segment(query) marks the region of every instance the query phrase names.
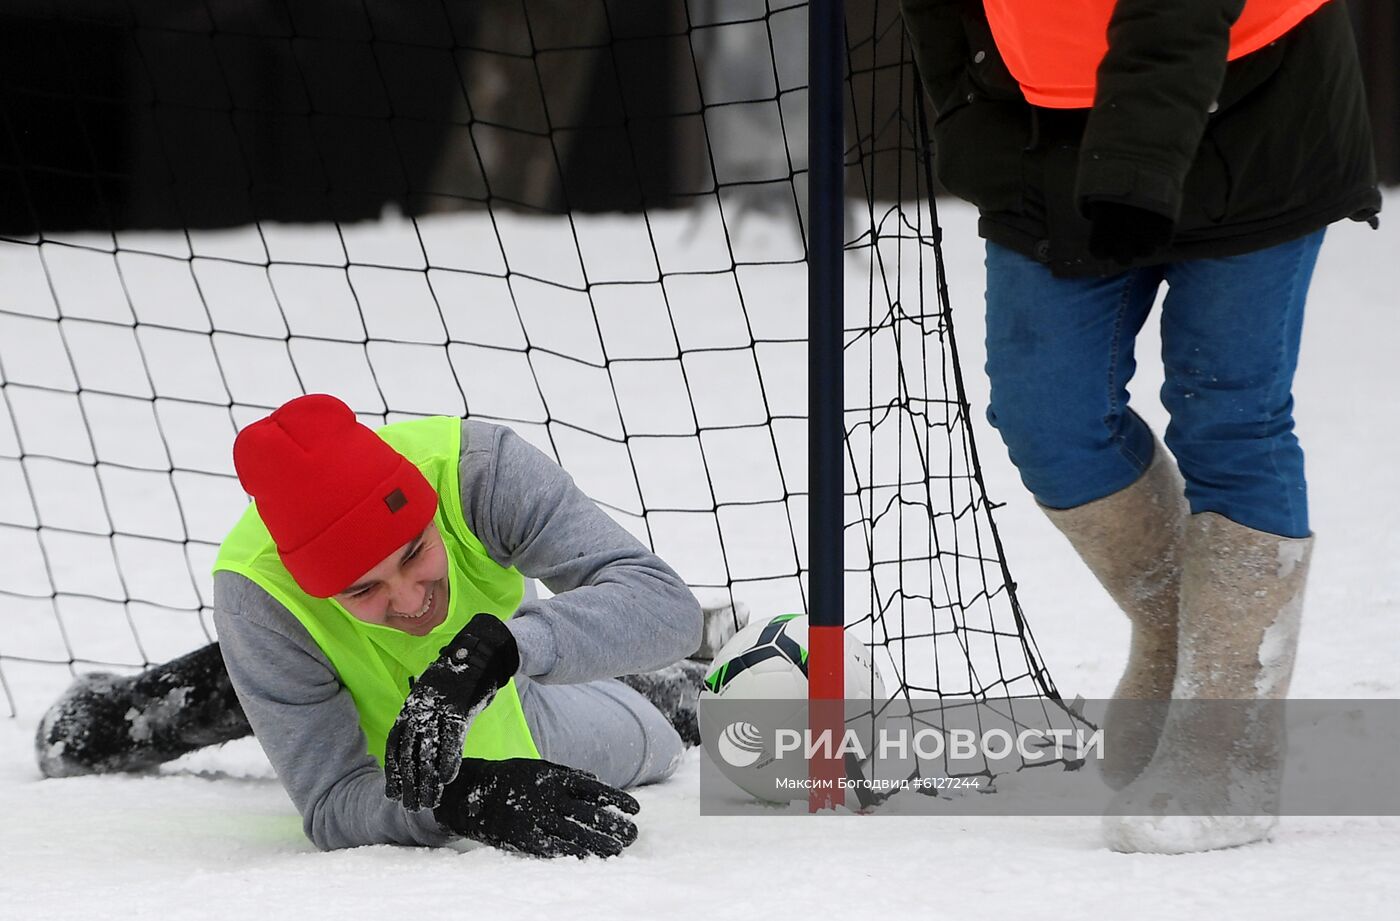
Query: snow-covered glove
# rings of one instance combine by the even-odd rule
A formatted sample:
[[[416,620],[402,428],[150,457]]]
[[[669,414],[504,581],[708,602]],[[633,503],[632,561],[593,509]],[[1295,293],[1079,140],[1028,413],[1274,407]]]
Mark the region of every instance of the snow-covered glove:
[[[400,801],[408,811],[437,807],[447,784],[453,781],[461,765],[464,741],[474,717],[493,700],[494,694],[512,678],[520,666],[517,644],[504,622],[489,613],[478,613],[440,652],[414,684],[387,738],[384,764],[386,797]]]
[[[502,849],[542,857],[614,857],[637,839],[638,829],[628,816],[637,814],[641,806],[632,796],[605,784],[588,773],[546,761],[525,758],[496,761],[466,757],[455,780],[444,791],[442,802],[433,812],[438,822],[452,832]]]
[[[1171,241],[1175,227],[1174,222],[1166,216],[1140,208],[1115,202],[1098,201],[1089,203],[1087,211],[1090,222],[1089,251],[1098,259],[1109,260],[1126,267],[1139,260],[1153,255],[1164,249]]]

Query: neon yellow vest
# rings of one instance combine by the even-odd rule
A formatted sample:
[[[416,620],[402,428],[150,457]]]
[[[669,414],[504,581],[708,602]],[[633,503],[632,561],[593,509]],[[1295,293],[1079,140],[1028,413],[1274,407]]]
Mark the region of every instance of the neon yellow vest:
[[[387,735],[409,692],[408,677],[418,677],[437,656],[439,651],[477,612],[488,612],[507,621],[523,598],[524,580],[518,570],[503,568],[490,558],[480,540],[467,528],[461,504],[458,464],[460,452],[460,419],[435,417],[386,425],[377,431],[384,440],[416,465],[436,490],[440,500],[434,520],[443,535],[449,563],[450,607],[446,621],[422,638],[392,628],[358,621],[333,599],[317,599],[302,592],[280,561],[273,540],[252,503],[222,543],[214,568],[239,573],[259,585],[296,616],[334,666],[355,703],[370,752],[382,765]],[[474,720],[464,743],[464,755],[497,760],[518,757],[539,757],[526,723],[513,679]]]

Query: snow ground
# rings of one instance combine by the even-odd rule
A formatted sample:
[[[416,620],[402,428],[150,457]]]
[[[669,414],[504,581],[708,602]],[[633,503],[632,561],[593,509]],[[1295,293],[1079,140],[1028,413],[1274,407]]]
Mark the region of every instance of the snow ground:
[[[822,914],[887,918],[1010,919],[1045,913],[1179,921],[1185,912],[1233,920],[1389,916],[1400,895],[1400,818],[1285,818],[1272,844],[1213,854],[1167,857],[1107,853],[1092,818],[723,818],[698,816],[699,763],[694,754],[668,783],[640,791],[642,838],[621,858],[610,861],[529,861],[478,848],[431,850],[378,847],[320,855],[301,834],[299,819],[251,739],[185,759],[158,776],[40,780],[30,752],[37,713],[0,722],[0,918],[50,919],[104,916],[221,919],[310,915],[350,918],[441,916],[550,919],[687,918],[734,912],[766,921]],[[1294,692],[1300,697],[1400,698],[1400,509],[1390,460],[1400,454],[1396,418],[1400,371],[1393,347],[1400,324],[1393,303],[1400,286],[1400,194],[1390,194],[1388,222],[1378,234],[1356,225],[1334,227],[1318,268],[1296,392],[1300,435],[1308,454],[1317,547]],[[1126,644],[1127,626],[1021,488],[994,433],[974,414],[990,496],[1007,504],[996,516],[1029,620],[1056,683],[1066,695],[1103,696],[1111,692]],[[943,206],[956,325],[972,404],[983,407],[980,247],[968,208]],[[1156,401],[1155,334],[1150,327],[1141,337],[1137,408],[1159,429],[1166,419]]]

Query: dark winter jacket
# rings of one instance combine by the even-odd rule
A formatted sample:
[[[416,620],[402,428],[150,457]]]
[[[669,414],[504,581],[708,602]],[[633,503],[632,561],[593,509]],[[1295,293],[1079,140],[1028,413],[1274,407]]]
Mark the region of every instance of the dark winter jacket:
[[[1280,40],[1227,64],[1229,24],[1237,18],[1245,0],[1119,0],[1109,28],[1109,50],[1099,70],[1092,110],[1054,110],[1029,105],[998,53],[979,0],[902,0],[902,8],[926,91],[938,113],[933,128],[937,176],[948,191],[979,206],[981,236],[1049,264],[1058,275],[1086,275],[1121,271],[1121,266],[1096,261],[1088,254],[1087,204],[1100,200],[1139,207],[1176,221],[1171,247],[1145,262],[1241,254],[1284,242],[1346,217],[1376,223],[1380,202],[1360,68],[1344,0],[1329,1]]]

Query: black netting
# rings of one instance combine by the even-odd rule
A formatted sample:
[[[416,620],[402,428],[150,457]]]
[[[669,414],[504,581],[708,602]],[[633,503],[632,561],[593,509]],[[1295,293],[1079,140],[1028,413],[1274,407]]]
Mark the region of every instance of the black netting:
[[[678,569],[702,598],[743,601],[759,615],[806,610],[805,5],[770,2],[375,2],[34,3],[0,12],[0,600],[0,676],[11,713],[36,714],[77,670],[143,667],[210,641],[209,572],[218,543],[246,501],[233,476],[229,449],[237,429],[301,392],[334,392],[371,423],[436,413],[505,422],[560,461],[589,495]],[[866,0],[848,5],[849,74],[846,305],[846,529],[847,626],[872,646],[889,694],[1024,696],[1054,694],[1016,600],[983,489],[959,375],[929,182],[925,115],[895,2]]]

